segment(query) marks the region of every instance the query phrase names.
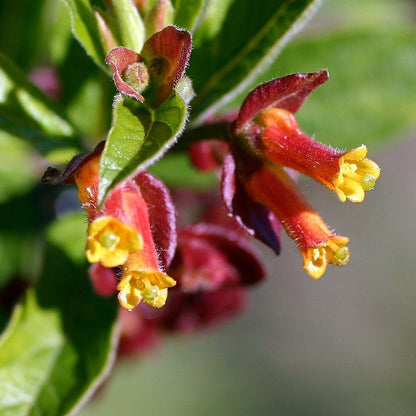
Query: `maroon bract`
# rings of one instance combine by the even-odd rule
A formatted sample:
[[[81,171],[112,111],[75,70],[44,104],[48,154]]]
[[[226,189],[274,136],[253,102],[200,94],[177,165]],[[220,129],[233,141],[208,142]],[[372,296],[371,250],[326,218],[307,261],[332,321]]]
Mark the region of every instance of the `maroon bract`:
[[[328,80],[329,74],[325,69],[314,73],[298,74],[293,74],[270,81],[255,88],[246,98],[241,107],[239,114],[232,127],[233,133],[238,136],[245,127],[247,123],[251,122],[254,118],[265,110],[272,107],[285,109],[295,114],[305,100],[313,90]]]
[[[234,231],[218,225],[200,223],[185,227],[178,232],[178,245],[176,257],[172,263],[170,270],[171,275],[177,279],[178,288],[185,292],[194,292],[202,290],[212,290],[227,286],[246,285],[256,283],[264,278],[264,270],[256,252],[248,243],[246,237]]]
[[[280,223],[272,211],[260,204],[252,200],[247,194],[236,172],[236,161],[231,153],[225,158],[222,172],[221,189],[224,203],[228,211],[247,232],[270,247],[278,254],[280,253]],[[259,162],[253,158],[247,162],[246,168],[256,166]]]

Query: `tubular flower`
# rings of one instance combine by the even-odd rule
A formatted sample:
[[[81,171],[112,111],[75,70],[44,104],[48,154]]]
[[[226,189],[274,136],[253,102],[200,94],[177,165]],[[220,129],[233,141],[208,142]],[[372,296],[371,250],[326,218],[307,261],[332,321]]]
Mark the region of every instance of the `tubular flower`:
[[[47,181],[54,183],[58,182],[75,183],[78,188],[78,197],[87,214],[89,224],[87,232],[86,257],[90,263],[98,263],[99,267],[94,268],[94,287],[101,287],[100,276],[104,276],[106,268],[118,268],[110,271],[121,277],[117,287],[119,291],[119,302],[124,308],[132,309],[143,301],[154,307],[163,307],[167,297],[167,288],[176,285],[176,281],[163,272],[172,260],[176,245],[176,226],[174,208],[167,190],[159,180],[144,171],[133,178],[126,180],[111,190],[101,209],[97,206],[98,184],[101,145],[88,157],[77,157],[72,160],[64,173],[59,174],[52,170],[47,173]],[[102,283],[108,286],[108,276]]]
[[[320,278],[324,273],[328,264],[343,265],[349,261],[349,251],[346,245],[350,239],[334,234],[307,202],[300,192],[296,184],[281,166],[275,165],[263,165],[244,181],[244,186],[249,196],[255,201],[269,208],[280,220],[288,234],[297,243],[302,255],[305,269],[310,276],[316,279]]]
[[[376,163],[366,157],[368,148],[364,145],[346,152],[342,152],[320,143],[308,137],[299,127],[292,113],[280,108],[269,108],[257,117],[255,121],[260,128],[260,132],[256,139],[257,144],[264,155],[270,161],[290,167],[310,176],[334,191],[340,200],[344,203],[347,199],[353,202],[362,202],[365,197],[365,191],[373,189],[376,181],[380,175],[380,170]]]
[[[366,191],[372,189],[380,174],[380,170],[376,163],[366,158],[367,149],[364,145],[346,152],[342,152],[320,143],[307,136],[299,127],[293,115],[313,90],[328,80],[328,73],[324,70],[308,74],[294,74],[265,83],[254,89],[245,99],[236,119],[231,123],[231,152],[224,160],[222,176],[222,191],[224,202],[229,211],[248,232],[268,245],[278,254],[280,250],[279,227],[275,224],[278,220],[298,246],[303,258],[304,268],[310,276],[316,279],[323,275],[328,264],[343,265],[349,261],[348,238],[333,233],[304,198],[293,179],[296,171],[310,176],[335,192],[341,201],[362,202]]]

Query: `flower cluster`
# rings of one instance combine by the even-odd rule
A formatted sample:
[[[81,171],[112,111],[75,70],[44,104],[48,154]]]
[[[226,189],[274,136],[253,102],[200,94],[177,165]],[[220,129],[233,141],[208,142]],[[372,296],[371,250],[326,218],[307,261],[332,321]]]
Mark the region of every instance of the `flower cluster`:
[[[88,225],[85,254],[91,264],[90,277],[96,292],[104,296],[112,295],[117,292],[120,305],[126,310],[136,310],[130,316],[121,311],[122,337],[120,352],[139,351],[165,331],[187,332],[230,316],[242,308],[246,295],[245,287],[263,279],[265,271],[247,240],[249,234],[270,246],[276,253],[280,253],[280,231],[282,226],[300,249],[304,268],[311,277],[318,279],[325,273],[328,264],[345,265],[349,260],[348,238],[336,234],[328,227],[303,196],[296,183],[296,172],[308,175],[334,192],[340,201],[363,202],[366,191],[373,188],[380,174],[378,165],[366,157],[368,149],[363,145],[355,149],[343,152],[322,144],[307,136],[297,124],[294,114],[312,91],[329,78],[326,70],[314,73],[289,75],[260,85],[248,95],[238,112],[213,121],[225,126],[227,134],[221,137],[209,124],[193,127],[202,134],[188,146],[190,158],[197,168],[203,171],[221,168],[222,209],[203,206],[198,221],[182,221],[187,216],[179,213],[181,225],[177,231],[175,204],[168,190],[162,182],[141,168],[111,188],[101,205],[98,197],[103,143],[87,156],[76,156],[62,173],[50,167],[43,180],[50,183],[74,183],[78,188],[78,197],[88,217]],[[108,53],[106,61],[112,69],[115,84],[122,95],[155,108],[165,102],[182,78],[192,44],[188,32],[169,26],[149,37],[140,54],[123,47],[114,48]],[[200,199],[184,203],[183,197],[176,197],[176,204],[186,206],[201,205]]]

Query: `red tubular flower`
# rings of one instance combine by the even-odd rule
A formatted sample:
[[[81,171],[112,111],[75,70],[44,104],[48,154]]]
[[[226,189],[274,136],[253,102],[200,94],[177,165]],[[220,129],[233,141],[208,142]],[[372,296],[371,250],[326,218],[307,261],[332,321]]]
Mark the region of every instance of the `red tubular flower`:
[[[367,149],[364,145],[350,151],[342,152],[317,142],[307,136],[299,127],[293,115],[312,91],[328,79],[327,70],[309,74],[295,74],[274,80],[259,86],[248,95],[241,108],[238,116],[232,124],[232,153],[225,158],[223,168],[222,185],[223,199],[229,211],[252,234],[267,244],[278,253],[279,247],[275,223],[276,218],[281,222],[288,234],[300,248],[304,262],[304,268],[312,278],[320,278],[325,271],[327,264],[344,265],[349,261],[348,238],[339,236],[333,233],[306,201],[285,168],[290,168],[310,176],[334,191],[341,201],[362,202],[366,191],[373,188],[381,172],[375,162],[366,158]]]
[[[86,256],[89,262],[98,263],[105,268],[119,267],[121,277],[117,286],[119,302],[125,309],[132,309],[142,301],[154,307],[163,307],[167,297],[167,288],[174,286],[177,282],[165,273],[174,253],[176,244],[176,224],[174,210],[169,194],[163,184],[151,175],[145,172],[140,173],[132,179],[128,179],[112,190],[100,209],[97,204],[99,163],[102,146],[100,146],[88,157],[76,157],[68,166],[65,172],[60,175],[50,170],[45,175],[55,177],[51,182],[74,182],[78,187],[78,197],[87,214],[89,223],[87,234]],[[92,270],[94,285],[100,287],[97,275],[101,275],[108,281],[108,272],[105,276],[101,268],[96,268]]]
[[[375,162],[366,158],[367,149],[364,145],[346,152],[342,152],[320,143],[308,137],[299,127],[292,113],[286,110],[278,108],[271,108],[264,111],[256,120],[261,130],[256,139],[257,144],[266,158],[275,163],[290,167],[310,176],[334,191],[343,203],[347,199],[353,202],[363,202],[365,195],[365,191],[373,189],[380,174],[380,170]]]

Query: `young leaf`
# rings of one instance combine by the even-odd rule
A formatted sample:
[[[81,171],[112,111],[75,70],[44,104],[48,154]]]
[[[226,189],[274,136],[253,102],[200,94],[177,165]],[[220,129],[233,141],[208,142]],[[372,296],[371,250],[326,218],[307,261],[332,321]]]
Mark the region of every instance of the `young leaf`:
[[[188,30],[192,32],[195,28],[197,23],[198,18],[202,10],[204,4],[204,0],[176,0],[174,4],[174,19],[173,23],[177,26]]]
[[[64,0],[69,10],[73,35],[76,37],[87,53],[93,59],[96,64],[106,71],[108,71],[104,64],[105,52],[101,43],[100,38],[97,21],[90,3],[90,0]]]
[[[140,52],[143,46],[145,39],[145,28],[137,8],[132,0],[114,0],[113,2],[115,11],[119,25],[120,30],[123,43],[124,46],[136,52]]]
[[[194,41],[195,49],[188,75],[194,80],[194,87],[197,95],[193,102],[193,117],[197,116],[197,121],[201,121],[229,101],[242,90],[257,76],[268,67],[289,39],[316,7],[320,0],[271,0],[263,1],[260,8],[250,0],[229,1],[229,7],[224,11],[225,4],[220,7],[220,12],[213,13],[210,6],[217,1],[210,3],[201,23],[201,28],[196,31]],[[222,21],[221,28],[213,35],[213,30],[209,26],[213,22],[214,30],[218,27],[217,18]]]
[[[180,96],[174,92],[161,106],[153,110],[141,103],[127,98],[116,97],[113,116],[113,122],[100,162],[100,179],[98,200],[101,204],[110,189],[135,172],[144,169],[160,157],[175,141],[185,124],[187,112],[185,104]]]
[[[91,395],[107,373],[112,362],[114,345],[116,336],[115,325],[117,307],[114,299],[100,298],[93,293],[84,266],[75,263],[52,241],[47,248],[45,267],[42,278],[37,288],[28,290],[24,299],[16,308],[9,325],[0,341],[0,413],[10,415],[44,415],[58,416],[75,413],[76,409]]]

